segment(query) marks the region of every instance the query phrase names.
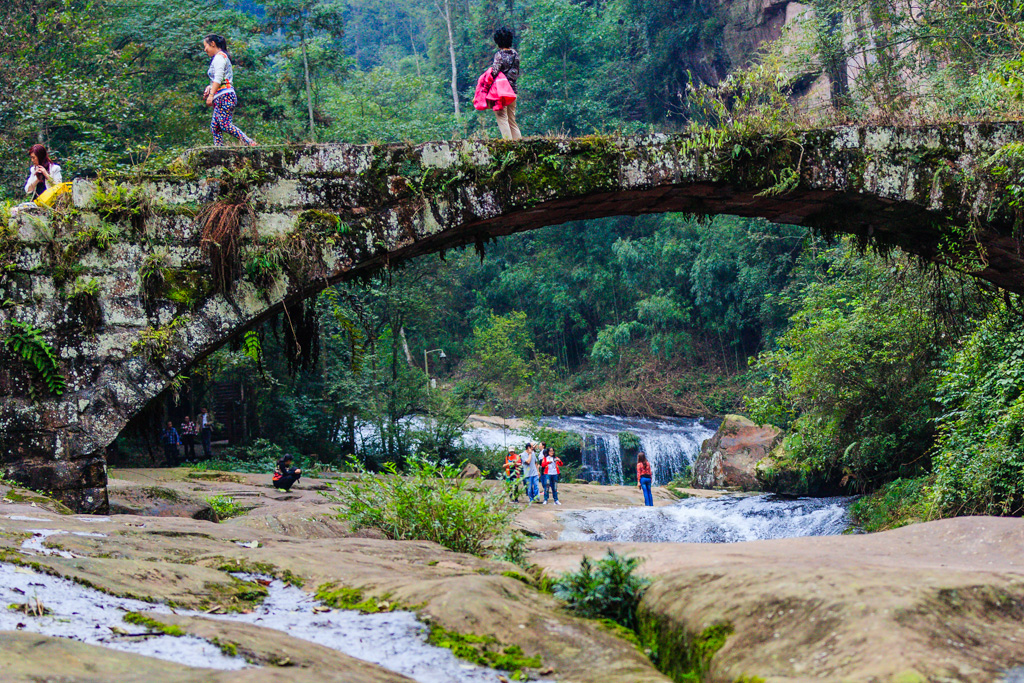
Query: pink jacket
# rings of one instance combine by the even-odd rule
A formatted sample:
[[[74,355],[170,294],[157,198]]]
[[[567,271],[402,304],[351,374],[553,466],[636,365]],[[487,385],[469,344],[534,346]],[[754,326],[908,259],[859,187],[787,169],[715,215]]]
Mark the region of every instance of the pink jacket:
[[[479,77],[474,98],[474,107],[478,110],[483,110],[489,107],[498,111],[516,100],[516,95],[504,73],[499,72],[497,77],[492,76],[492,71],[490,67]]]

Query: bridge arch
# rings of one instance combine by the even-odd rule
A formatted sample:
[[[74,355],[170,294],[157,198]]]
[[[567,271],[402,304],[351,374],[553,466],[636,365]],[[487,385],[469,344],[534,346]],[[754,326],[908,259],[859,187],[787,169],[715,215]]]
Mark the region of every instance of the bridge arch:
[[[1006,144],[1024,140],[1024,127],[1014,123],[910,128],[851,127],[807,132],[785,138],[669,135],[642,137],[439,142],[420,145],[331,145],[250,149],[209,148],[193,151],[161,170],[99,181],[75,181],[72,206],[44,215],[22,214],[11,221],[0,246],[2,321],[23,323],[41,332],[53,350],[68,388],[59,396],[48,394],[11,347],[0,346],[0,456],[7,474],[33,487],[49,490],[77,511],[103,511],[106,505],[104,450],[128,420],[192,365],[244,330],[336,282],[366,274],[394,262],[566,221],[652,213],[734,214],[849,234],[956,267],[1012,291],[1024,294],[1024,261],[1013,233],[1016,215],[1005,203],[1001,181],[984,172],[985,162]]]

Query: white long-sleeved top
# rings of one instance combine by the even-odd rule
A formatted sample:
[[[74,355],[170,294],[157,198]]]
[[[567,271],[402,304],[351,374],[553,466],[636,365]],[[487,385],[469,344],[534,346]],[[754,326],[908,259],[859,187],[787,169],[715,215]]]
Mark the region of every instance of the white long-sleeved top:
[[[24,188],[26,194],[34,194],[39,182],[43,182],[43,187],[42,191],[45,191],[54,185],[60,184],[62,181],[61,167],[57,164],[51,163],[49,170],[51,181],[48,182],[45,178],[41,181],[36,178],[35,166],[31,166],[28,178]]]
[[[233,69],[229,57],[222,51],[212,58],[208,71],[208,76],[211,80],[211,84],[216,83],[222,86],[217,92],[214,97],[215,100],[225,94],[235,92],[233,86],[229,85],[233,82]]]

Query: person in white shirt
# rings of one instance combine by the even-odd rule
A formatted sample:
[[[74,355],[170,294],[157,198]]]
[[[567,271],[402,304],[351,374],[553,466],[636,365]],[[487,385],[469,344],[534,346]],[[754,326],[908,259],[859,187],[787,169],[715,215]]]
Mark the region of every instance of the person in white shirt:
[[[255,142],[233,124],[232,117],[238,102],[236,91],[233,87],[233,70],[231,62],[226,52],[226,39],[216,34],[210,34],[204,40],[203,45],[205,53],[212,58],[208,71],[210,83],[203,93],[206,103],[214,108],[211,123],[211,129],[215,145],[220,146],[224,145],[223,132],[238,138],[244,145],[255,146]]]
[[[204,407],[197,419],[198,426],[200,430],[204,455],[205,459],[212,459],[212,419],[206,407]]]
[[[50,161],[47,148],[41,144],[35,144],[30,148],[29,153],[31,164],[28,178],[24,187],[25,193],[37,198],[50,188],[62,182],[61,166]]]

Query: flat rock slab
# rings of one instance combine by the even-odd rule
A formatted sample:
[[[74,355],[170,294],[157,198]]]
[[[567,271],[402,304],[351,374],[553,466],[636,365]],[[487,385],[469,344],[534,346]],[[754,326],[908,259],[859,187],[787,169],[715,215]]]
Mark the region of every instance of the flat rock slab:
[[[501,647],[518,646],[527,657],[540,656],[545,679],[586,683],[664,683],[668,681],[635,646],[594,622],[569,616],[552,596],[536,590],[514,565],[452,552],[432,543],[353,537],[343,523],[331,520],[332,504],[319,494],[299,487],[294,501],[279,501],[270,496],[259,496],[254,510],[220,524],[187,518],[117,515],[102,517],[58,515],[25,505],[0,505],[0,560],[32,561],[40,568],[119,595],[153,599],[192,609],[244,609],[245,592],[228,573],[232,568],[300,578],[309,593],[326,584],[354,587],[371,596],[412,608],[424,619],[454,632],[495,638]],[[244,486],[236,481],[191,481],[174,471],[163,481],[155,471],[130,475],[140,483],[187,491],[199,497]],[[26,536],[39,529],[61,532],[48,536],[42,545],[47,552],[59,551],[70,557],[20,551]],[[20,670],[61,674],[79,672],[81,668],[56,669],[37,660]],[[233,681],[227,674],[210,674],[190,680]],[[251,490],[262,492],[261,477],[255,477]],[[325,667],[312,662],[309,671],[321,671]],[[272,532],[271,526],[299,533]]]
[[[348,683],[372,683],[409,681],[403,677],[389,679],[372,677],[355,668],[346,671],[347,678],[332,677],[329,672],[293,667],[255,668],[236,671],[219,671],[189,667],[166,661],[86,644],[63,638],[54,638],[37,634],[0,631],[0,679],[7,683],[108,683],[115,681],[123,683],[320,683],[326,680]]]
[[[584,554],[597,557],[608,549],[646,559],[641,570],[656,579],[642,601],[643,619],[652,633],[697,635],[715,624],[731,624],[735,631],[712,661],[708,680],[732,681],[741,676],[756,676],[771,682],[822,681],[997,681],[1007,669],[1024,664],[1024,519],[972,517],[930,522],[879,534],[787,539],[728,544],[595,544],[536,541],[530,558],[552,573],[574,569]]]

